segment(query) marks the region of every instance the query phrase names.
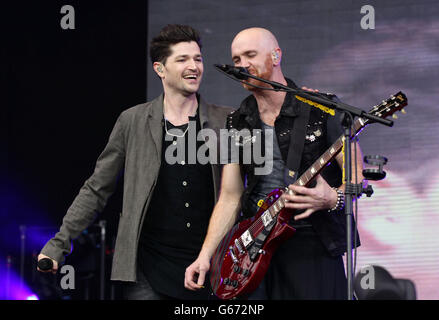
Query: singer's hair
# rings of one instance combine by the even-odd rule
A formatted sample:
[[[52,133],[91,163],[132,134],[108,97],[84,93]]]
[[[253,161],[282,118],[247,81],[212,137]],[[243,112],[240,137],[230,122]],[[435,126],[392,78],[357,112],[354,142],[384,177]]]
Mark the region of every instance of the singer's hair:
[[[169,24],[160,31],[159,35],[153,38],[150,44],[150,57],[152,63],[157,62],[166,63],[166,60],[172,53],[170,46],[182,42],[189,42],[193,41],[197,43],[201,51],[202,46],[201,39],[199,33],[193,28],[187,25]]]

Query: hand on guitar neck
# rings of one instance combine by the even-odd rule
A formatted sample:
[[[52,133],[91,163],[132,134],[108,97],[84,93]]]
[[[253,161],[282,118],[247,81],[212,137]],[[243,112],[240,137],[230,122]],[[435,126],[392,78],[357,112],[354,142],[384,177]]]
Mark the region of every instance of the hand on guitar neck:
[[[289,189],[294,192],[292,195],[286,192],[282,195],[286,201],[285,207],[297,210],[305,210],[305,212],[295,216],[293,220],[298,220],[306,218],[315,212],[321,210],[333,208],[337,201],[337,193],[335,189],[331,188],[321,175],[318,175],[316,179],[317,185],[313,188],[309,188],[301,186],[289,185]]]

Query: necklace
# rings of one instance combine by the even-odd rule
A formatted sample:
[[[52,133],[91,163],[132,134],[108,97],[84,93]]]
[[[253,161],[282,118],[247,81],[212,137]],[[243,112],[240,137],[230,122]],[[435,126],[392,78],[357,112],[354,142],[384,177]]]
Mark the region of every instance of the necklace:
[[[164,118],[165,120],[165,128],[166,134],[180,138],[184,137],[186,134],[188,130],[189,126],[189,123],[187,126],[185,130],[182,135],[180,135],[174,134],[169,132],[167,128],[167,123],[168,121],[165,116]]]

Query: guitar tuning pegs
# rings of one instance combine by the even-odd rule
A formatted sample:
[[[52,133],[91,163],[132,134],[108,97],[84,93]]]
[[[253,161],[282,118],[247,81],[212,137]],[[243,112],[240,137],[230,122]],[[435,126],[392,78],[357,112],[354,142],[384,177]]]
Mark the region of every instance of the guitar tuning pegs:
[[[408,113],[406,112],[405,109],[401,109],[401,112],[404,114]]]
[[[393,114],[392,117],[394,119],[398,119],[398,116],[395,114]]]

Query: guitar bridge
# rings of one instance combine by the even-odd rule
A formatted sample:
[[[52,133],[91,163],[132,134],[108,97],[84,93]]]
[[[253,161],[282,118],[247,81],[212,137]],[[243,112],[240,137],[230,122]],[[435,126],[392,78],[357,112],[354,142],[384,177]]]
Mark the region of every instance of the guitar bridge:
[[[244,251],[238,239],[235,239],[235,245],[239,252],[242,254],[244,253]]]
[[[273,219],[273,218],[269,210],[266,210],[261,216],[261,218],[265,228],[266,228],[272,223]]]
[[[249,257],[251,261],[255,261],[256,260],[258,255],[261,254],[266,254],[265,250],[262,249],[263,246],[266,240],[277,220],[276,216],[267,226],[267,227],[262,230],[255,239],[253,244],[248,250]]]

